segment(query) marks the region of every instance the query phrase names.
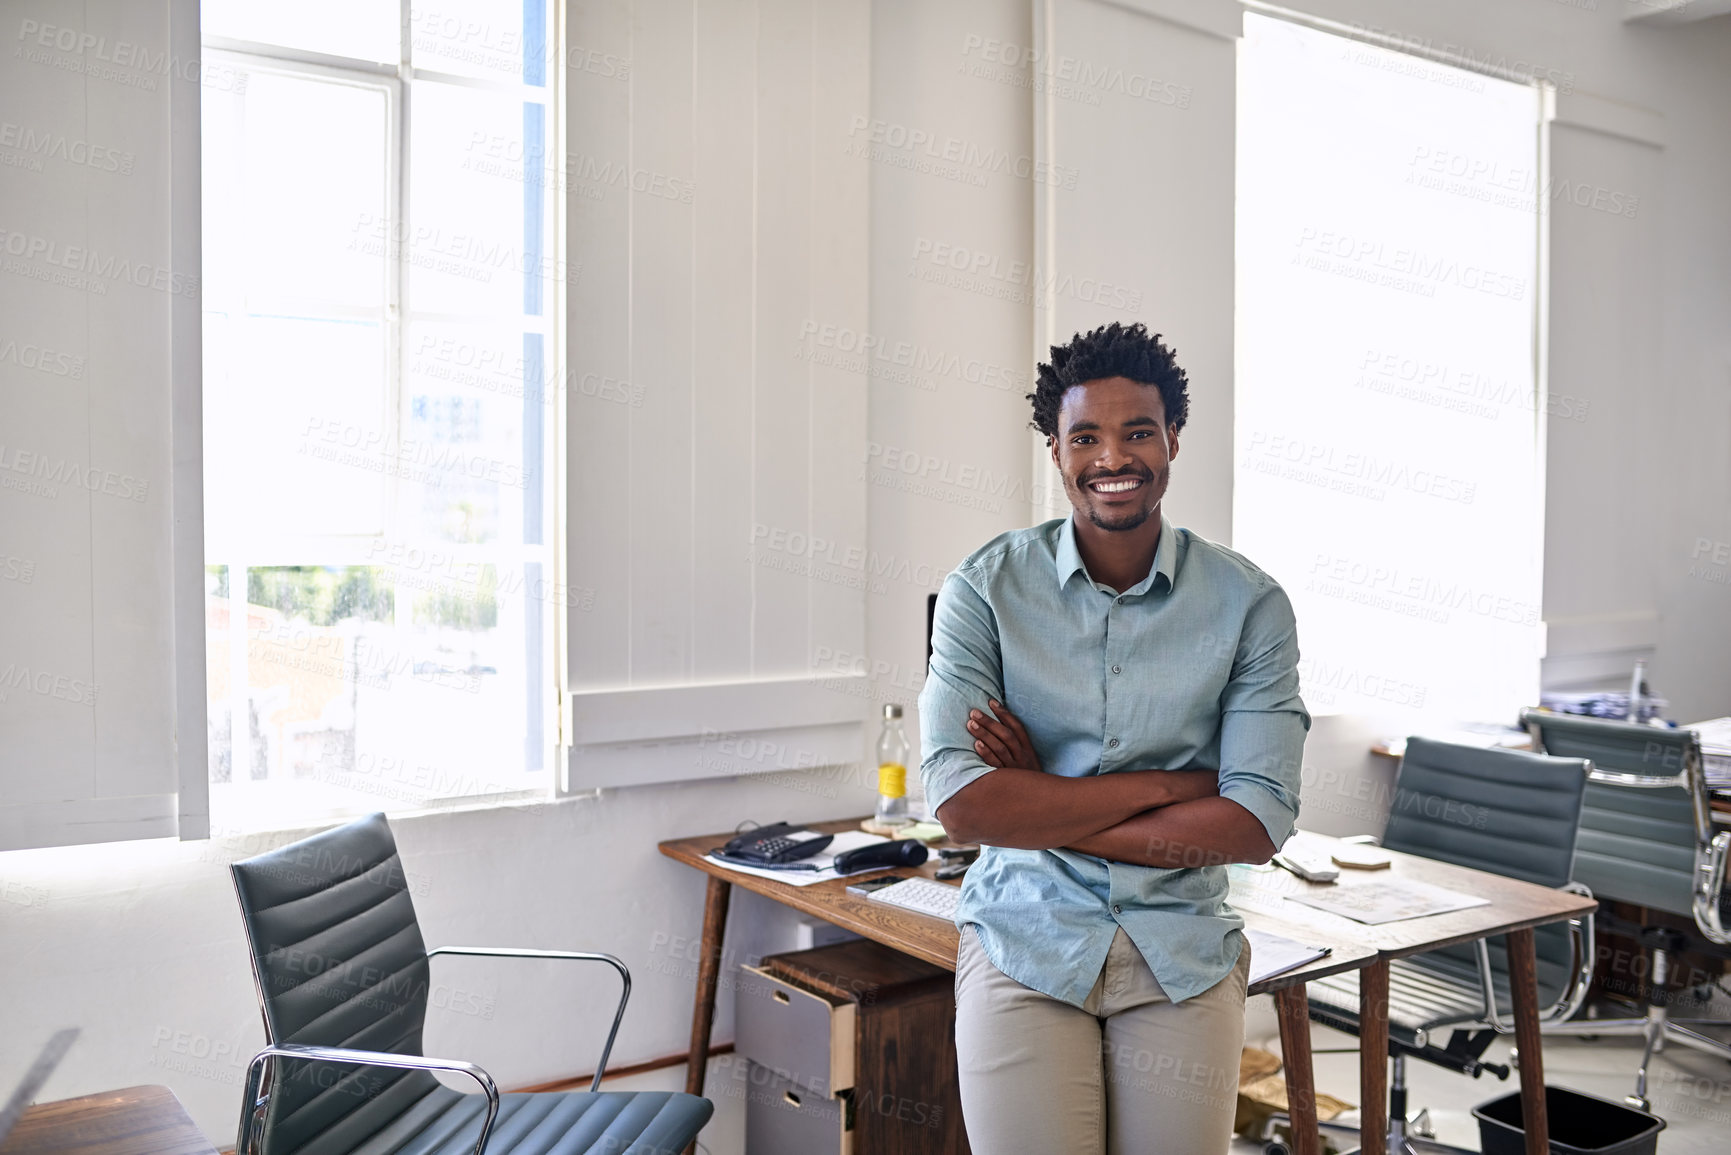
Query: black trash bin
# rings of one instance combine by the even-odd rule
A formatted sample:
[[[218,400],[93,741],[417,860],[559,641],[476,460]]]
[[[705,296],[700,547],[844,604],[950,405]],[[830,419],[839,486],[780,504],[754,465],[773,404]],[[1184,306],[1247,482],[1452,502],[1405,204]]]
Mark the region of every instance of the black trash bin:
[[[1556,1155],[1656,1155],[1658,1135],[1667,1125],[1662,1118],[1626,1105],[1560,1087],[1545,1086],[1549,1132],[1549,1150]],[[1479,1105],[1471,1111],[1479,1123],[1482,1155],[1525,1155],[1525,1132],[1519,1091]]]

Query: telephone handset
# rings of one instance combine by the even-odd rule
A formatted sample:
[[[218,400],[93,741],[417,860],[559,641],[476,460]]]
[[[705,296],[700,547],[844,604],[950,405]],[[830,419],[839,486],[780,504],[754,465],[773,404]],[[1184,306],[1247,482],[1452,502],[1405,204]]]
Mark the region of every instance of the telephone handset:
[[[811,857],[829,846],[834,836],[830,834],[813,835],[810,831],[783,822],[768,826],[760,826],[735,837],[713,854],[725,859],[750,865],[776,866]]]

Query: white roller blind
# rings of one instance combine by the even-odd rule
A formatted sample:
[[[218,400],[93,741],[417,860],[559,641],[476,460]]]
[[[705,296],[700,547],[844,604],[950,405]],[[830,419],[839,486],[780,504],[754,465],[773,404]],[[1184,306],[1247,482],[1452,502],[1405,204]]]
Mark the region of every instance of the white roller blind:
[[[1540,621],[1545,396],[1537,389],[1536,274],[1542,225],[1539,91],[1256,15],[1247,15],[1241,56],[1238,155],[1238,350],[1234,546],[1283,582],[1300,623],[1303,693],[1313,712],[1504,721],[1537,698]]]
[[[156,6],[100,2],[39,4],[17,19],[15,48],[0,66],[7,173],[0,190],[0,501],[0,849],[205,833],[199,388],[197,106],[200,82],[196,0]]]

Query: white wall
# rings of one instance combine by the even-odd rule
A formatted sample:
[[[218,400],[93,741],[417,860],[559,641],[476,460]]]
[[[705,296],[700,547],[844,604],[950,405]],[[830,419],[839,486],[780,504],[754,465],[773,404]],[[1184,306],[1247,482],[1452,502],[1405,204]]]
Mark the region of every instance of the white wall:
[[[1646,400],[1658,438],[1586,463],[1571,483],[1591,502],[1609,489],[1635,486],[1636,505],[1657,525],[1652,553],[1636,562],[1662,614],[1653,678],[1687,716],[1731,712],[1731,585],[1689,574],[1696,538],[1731,542],[1724,440],[1731,427],[1731,352],[1723,319],[1731,310],[1730,150],[1721,123],[1731,96],[1731,20],[1668,31],[1623,28],[1620,3],[1589,10],[1537,0],[1417,0],[1400,8],[1408,32],[1572,73],[1576,87],[1663,112],[1667,131],[1660,227],[1661,366]],[[869,377],[869,548],[908,561],[907,577],[866,598],[866,642],[878,700],[913,701],[923,670],[925,569],[940,572],[989,535],[1025,522],[1031,441],[1023,402],[1036,318],[1013,284],[1015,262],[1031,262],[1033,191],[1028,180],[962,163],[918,172],[897,150],[870,153],[868,133],[840,133],[834,148],[866,144],[871,177],[870,322],[874,334],[923,349],[932,371]],[[230,1143],[237,1112],[239,1055],[261,1039],[224,863],[286,836],[205,844],[150,843],[0,854],[0,990],[7,992],[7,1037],[0,1044],[0,1086],[15,1078],[51,1028],[77,1023],[86,1033],[43,1094],[51,1098],[148,1081],[172,1086],[214,1140]],[[865,810],[870,780],[857,770],[609,791],[599,801],[411,818],[395,823],[429,940],[608,949],[627,959],[639,984],[615,1057],[623,1064],[678,1050],[685,1044],[695,969],[688,941],[700,924],[702,880],[654,853],[657,839],[728,827],[746,818],[803,820]],[[875,0],[871,30],[872,118],[974,147],[1032,156],[1031,96],[1014,71],[981,60],[984,40],[1031,45],[1030,6],[1020,0]],[[482,978],[482,966],[451,972],[443,997],[468,1013],[441,1012],[430,1033],[432,1049],[472,1053],[514,1085],[587,1070],[603,1030],[606,981],[590,993],[562,975]],[[1306,825],[1338,830],[1374,828],[1386,808],[1385,773],[1361,754],[1373,726],[1338,718],[1319,723],[1308,750]],[[937,244],[967,246],[997,264],[959,287],[928,282]],[[1318,0],[1317,9],[1335,18],[1387,25],[1384,4]],[[1588,556],[1624,549],[1628,525],[1611,519],[1587,546]],[[736,1111],[709,1148],[738,1151]],[[535,991],[573,989],[572,1000],[543,1002]],[[126,145],[142,153],[164,143],[149,133]],[[202,1069],[180,1049],[222,1055]],[[725,1005],[715,1038],[732,1037]],[[922,456],[913,476],[903,472],[910,452]]]

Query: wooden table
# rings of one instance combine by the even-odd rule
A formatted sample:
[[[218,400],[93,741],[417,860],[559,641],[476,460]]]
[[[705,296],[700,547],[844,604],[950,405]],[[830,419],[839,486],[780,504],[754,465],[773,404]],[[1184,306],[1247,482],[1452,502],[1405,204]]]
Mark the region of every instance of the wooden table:
[[[0,1155],[216,1155],[216,1148],[205,1138],[167,1087],[144,1085],[27,1107],[4,1144],[0,1144]]]
[[[661,853],[709,875],[693,1015],[686,1089],[691,1094],[702,1094],[724,943],[723,937],[732,888],[734,884],[953,972],[955,968],[959,934],[953,924],[846,893],[852,877],[802,886],[725,869],[705,857],[707,852],[733,837],[731,832],[662,842]],[[1289,1106],[1299,1155],[1317,1155],[1316,1112],[1305,981],[1372,966],[1380,960],[1376,949],[1350,940],[1316,940],[1316,945],[1333,945],[1331,954],[1308,965],[1251,985],[1249,994],[1273,993],[1278,1008]],[[1247,913],[1247,925],[1307,942],[1308,930],[1281,917]],[[858,829],[860,818],[806,825],[823,833]],[[933,876],[938,864],[935,857],[922,867],[889,871],[901,877]],[[858,877],[877,877],[887,872],[869,870]]]

